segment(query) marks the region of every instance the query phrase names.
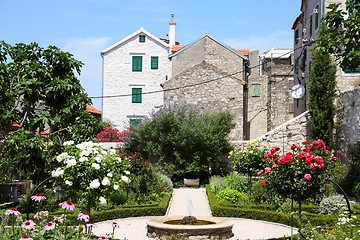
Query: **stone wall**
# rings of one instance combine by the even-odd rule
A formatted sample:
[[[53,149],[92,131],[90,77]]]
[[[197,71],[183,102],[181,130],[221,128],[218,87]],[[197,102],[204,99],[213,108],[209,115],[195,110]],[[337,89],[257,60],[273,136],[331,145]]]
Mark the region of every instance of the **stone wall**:
[[[357,142],[360,140],[360,88],[356,88],[355,90],[349,91],[344,92],[339,95],[336,102],[337,114],[335,121],[336,129],[336,147],[342,155],[342,157],[346,159],[346,153],[348,149],[348,146]]]
[[[276,146],[280,147],[282,151],[289,151],[291,144],[301,144],[305,140],[309,140],[308,112],[304,112],[304,113],[277,127],[256,139],[263,143],[267,145],[271,148]],[[232,143],[235,148],[241,147],[245,145],[247,141],[233,141]]]

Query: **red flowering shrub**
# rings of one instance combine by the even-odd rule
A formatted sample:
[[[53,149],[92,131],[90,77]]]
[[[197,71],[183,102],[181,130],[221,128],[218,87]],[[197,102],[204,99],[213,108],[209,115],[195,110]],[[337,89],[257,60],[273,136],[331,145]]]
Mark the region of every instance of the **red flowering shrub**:
[[[121,132],[117,129],[111,126],[104,128],[101,132],[96,135],[96,138],[98,142],[123,142],[125,138],[129,135],[130,131],[129,130],[125,130]]]
[[[263,170],[259,171],[258,176],[264,176],[265,182],[260,185],[269,187],[279,194],[279,195],[299,201],[312,197],[321,192],[324,184],[326,169],[330,169],[334,163],[338,161],[338,158],[332,155],[326,148],[326,146],[322,140],[315,140],[310,144],[306,141],[302,143],[302,146],[292,145],[291,147],[291,151],[287,152],[280,156],[278,152],[281,148],[276,147],[265,153],[264,157],[268,162],[268,166]]]

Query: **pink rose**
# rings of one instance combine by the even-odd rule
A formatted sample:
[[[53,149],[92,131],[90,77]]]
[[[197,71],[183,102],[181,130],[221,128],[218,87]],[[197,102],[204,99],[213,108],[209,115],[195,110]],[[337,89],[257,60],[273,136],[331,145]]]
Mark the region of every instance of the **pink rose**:
[[[307,181],[311,181],[312,177],[310,174],[306,173],[304,176],[304,179]]]

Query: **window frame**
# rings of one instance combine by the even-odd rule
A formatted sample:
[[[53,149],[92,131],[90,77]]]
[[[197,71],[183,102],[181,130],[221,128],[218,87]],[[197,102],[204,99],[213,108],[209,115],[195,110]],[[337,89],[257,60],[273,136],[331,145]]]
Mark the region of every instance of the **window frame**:
[[[133,87],[132,90],[132,103],[142,103],[142,88],[137,87]]]
[[[158,69],[159,67],[159,57],[157,56],[151,56],[150,61],[151,70],[152,69]]]
[[[143,57],[141,56],[132,56],[132,71],[135,72],[142,72],[142,63]]]
[[[144,34],[140,34],[142,35],[139,35],[139,43],[145,43],[146,41],[146,36]]]

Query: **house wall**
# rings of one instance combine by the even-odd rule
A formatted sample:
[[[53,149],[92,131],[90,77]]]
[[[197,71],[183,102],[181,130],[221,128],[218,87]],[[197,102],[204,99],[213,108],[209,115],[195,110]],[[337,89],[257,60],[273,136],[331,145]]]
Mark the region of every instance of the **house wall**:
[[[171,73],[171,63],[168,58],[168,48],[161,44],[157,41],[147,36],[144,43],[140,43],[138,39],[139,34],[135,36],[103,56],[103,94],[105,98],[103,98],[103,121],[110,121],[113,126],[121,130],[129,127],[129,118],[143,118],[147,116],[158,107],[161,107],[163,103],[163,94],[161,90],[160,84],[164,82],[167,77],[169,78]],[[147,92],[160,91],[152,94],[142,94],[142,103],[132,103],[132,99],[131,95],[133,86],[141,88],[143,93]],[[132,72],[132,56],[143,56],[142,72]],[[150,69],[150,56],[159,56],[158,69]],[[113,96],[115,95],[125,95],[127,96],[106,98],[108,96]]]
[[[241,81],[231,77],[226,77],[227,73],[221,72],[214,66],[203,61],[199,64],[185,71],[166,82],[164,90],[201,83],[209,79],[223,78],[220,80],[214,81],[204,84],[200,84],[195,86],[177,89],[165,92],[164,105],[166,106],[179,105],[187,105],[194,106],[198,111],[211,113],[229,110],[234,116],[235,127],[230,136],[231,139],[242,139],[242,116],[243,110],[242,86]]]
[[[344,92],[340,94],[336,101],[337,116],[335,120],[336,132],[336,143],[335,145],[342,157],[346,159],[347,154],[348,146],[357,142],[360,141],[360,88],[356,88],[356,89],[349,91]]]

